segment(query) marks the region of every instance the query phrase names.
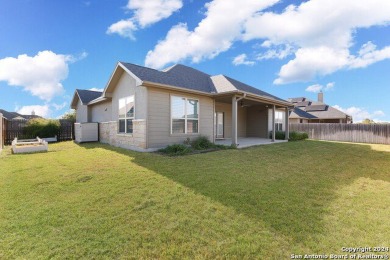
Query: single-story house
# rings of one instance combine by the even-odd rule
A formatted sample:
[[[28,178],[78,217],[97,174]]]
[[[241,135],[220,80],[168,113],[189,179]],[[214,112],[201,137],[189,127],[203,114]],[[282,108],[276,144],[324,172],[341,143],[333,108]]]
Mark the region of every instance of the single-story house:
[[[323,92],[318,92],[318,101],[313,101],[303,97],[294,98],[290,98],[289,101],[294,104],[294,108],[290,112],[290,123],[352,123],[353,121],[352,116],[349,115],[335,108],[324,103],[324,96]]]
[[[34,111],[33,110],[31,115],[23,115],[19,113],[15,112],[10,112],[3,109],[0,109],[0,113],[3,114],[3,117],[8,120],[29,120],[35,118],[41,118],[41,117],[37,115],[36,116]]]
[[[190,67],[178,64],[161,71],[124,62],[118,62],[103,92],[76,89],[71,104],[71,108],[76,110],[76,124],[90,123],[94,122],[98,123],[98,138],[100,142],[135,150],[152,150],[164,147],[171,144],[182,143],[188,138],[193,139],[201,135],[206,136],[212,141],[220,139],[231,139],[232,145],[238,145],[238,138],[244,137],[269,138],[270,131],[274,140],[276,130],[288,131],[288,108],[292,107],[292,103],[226,76],[222,75],[211,76],[205,73]],[[76,127],[76,136],[78,131]]]

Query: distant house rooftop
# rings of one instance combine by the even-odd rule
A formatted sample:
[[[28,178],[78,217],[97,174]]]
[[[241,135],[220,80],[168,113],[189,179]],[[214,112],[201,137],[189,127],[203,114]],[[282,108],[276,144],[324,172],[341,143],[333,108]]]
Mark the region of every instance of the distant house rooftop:
[[[294,104],[295,108],[290,114],[290,118],[300,118],[316,120],[320,122],[326,122],[326,120],[345,120],[345,122],[352,122],[352,117],[349,115],[323,102],[323,94],[321,91],[318,95],[318,101],[313,101],[308,99],[304,97],[291,98],[287,99]]]
[[[0,109],[0,113],[4,115],[2,116],[8,120],[29,120],[35,118],[42,118],[39,116],[34,114],[33,110],[31,115],[23,115],[19,113],[15,112],[10,112],[3,109]]]

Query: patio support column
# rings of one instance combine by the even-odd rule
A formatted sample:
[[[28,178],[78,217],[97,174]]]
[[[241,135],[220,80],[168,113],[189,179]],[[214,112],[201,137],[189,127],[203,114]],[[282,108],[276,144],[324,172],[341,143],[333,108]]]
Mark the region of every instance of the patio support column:
[[[232,144],[233,146],[237,146],[238,145],[237,134],[237,100],[236,96],[233,96],[232,101]]]
[[[272,107],[272,140],[270,141],[275,142],[275,110],[276,108],[274,104]]]
[[[288,140],[289,138],[289,109],[287,106],[285,109],[285,140]]]

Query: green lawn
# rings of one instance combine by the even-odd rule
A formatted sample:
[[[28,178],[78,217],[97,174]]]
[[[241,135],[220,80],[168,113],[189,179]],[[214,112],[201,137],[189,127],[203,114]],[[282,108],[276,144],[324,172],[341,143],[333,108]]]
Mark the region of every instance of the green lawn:
[[[239,150],[228,150],[178,157],[166,157],[158,154],[138,153],[100,144],[87,144],[79,145],[69,142],[50,144],[48,153],[11,155],[8,148],[0,156],[0,259],[82,258],[91,259],[124,258],[184,258],[211,259],[218,258],[249,259],[289,259],[291,254],[343,254],[341,247],[361,247],[390,246],[390,153],[387,148],[374,150],[371,146],[313,141],[301,141],[262,146]]]

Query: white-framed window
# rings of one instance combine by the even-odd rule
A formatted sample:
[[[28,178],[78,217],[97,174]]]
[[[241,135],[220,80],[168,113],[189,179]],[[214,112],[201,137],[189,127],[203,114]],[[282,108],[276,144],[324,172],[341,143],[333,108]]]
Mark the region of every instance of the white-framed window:
[[[176,96],[171,96],[171,134],[192,134],[199,133],[199,100],[188,98]]]
[[[135,110],[134,101],[134,95],[131,96],[119,99],[118,120],[118,133],[125,133],[129,134],[133,133],[133,121],[135,114],[134,108]]]
[[[275,130],[278,131],[283,131],[283,112],[279,111],[275,111]]]

